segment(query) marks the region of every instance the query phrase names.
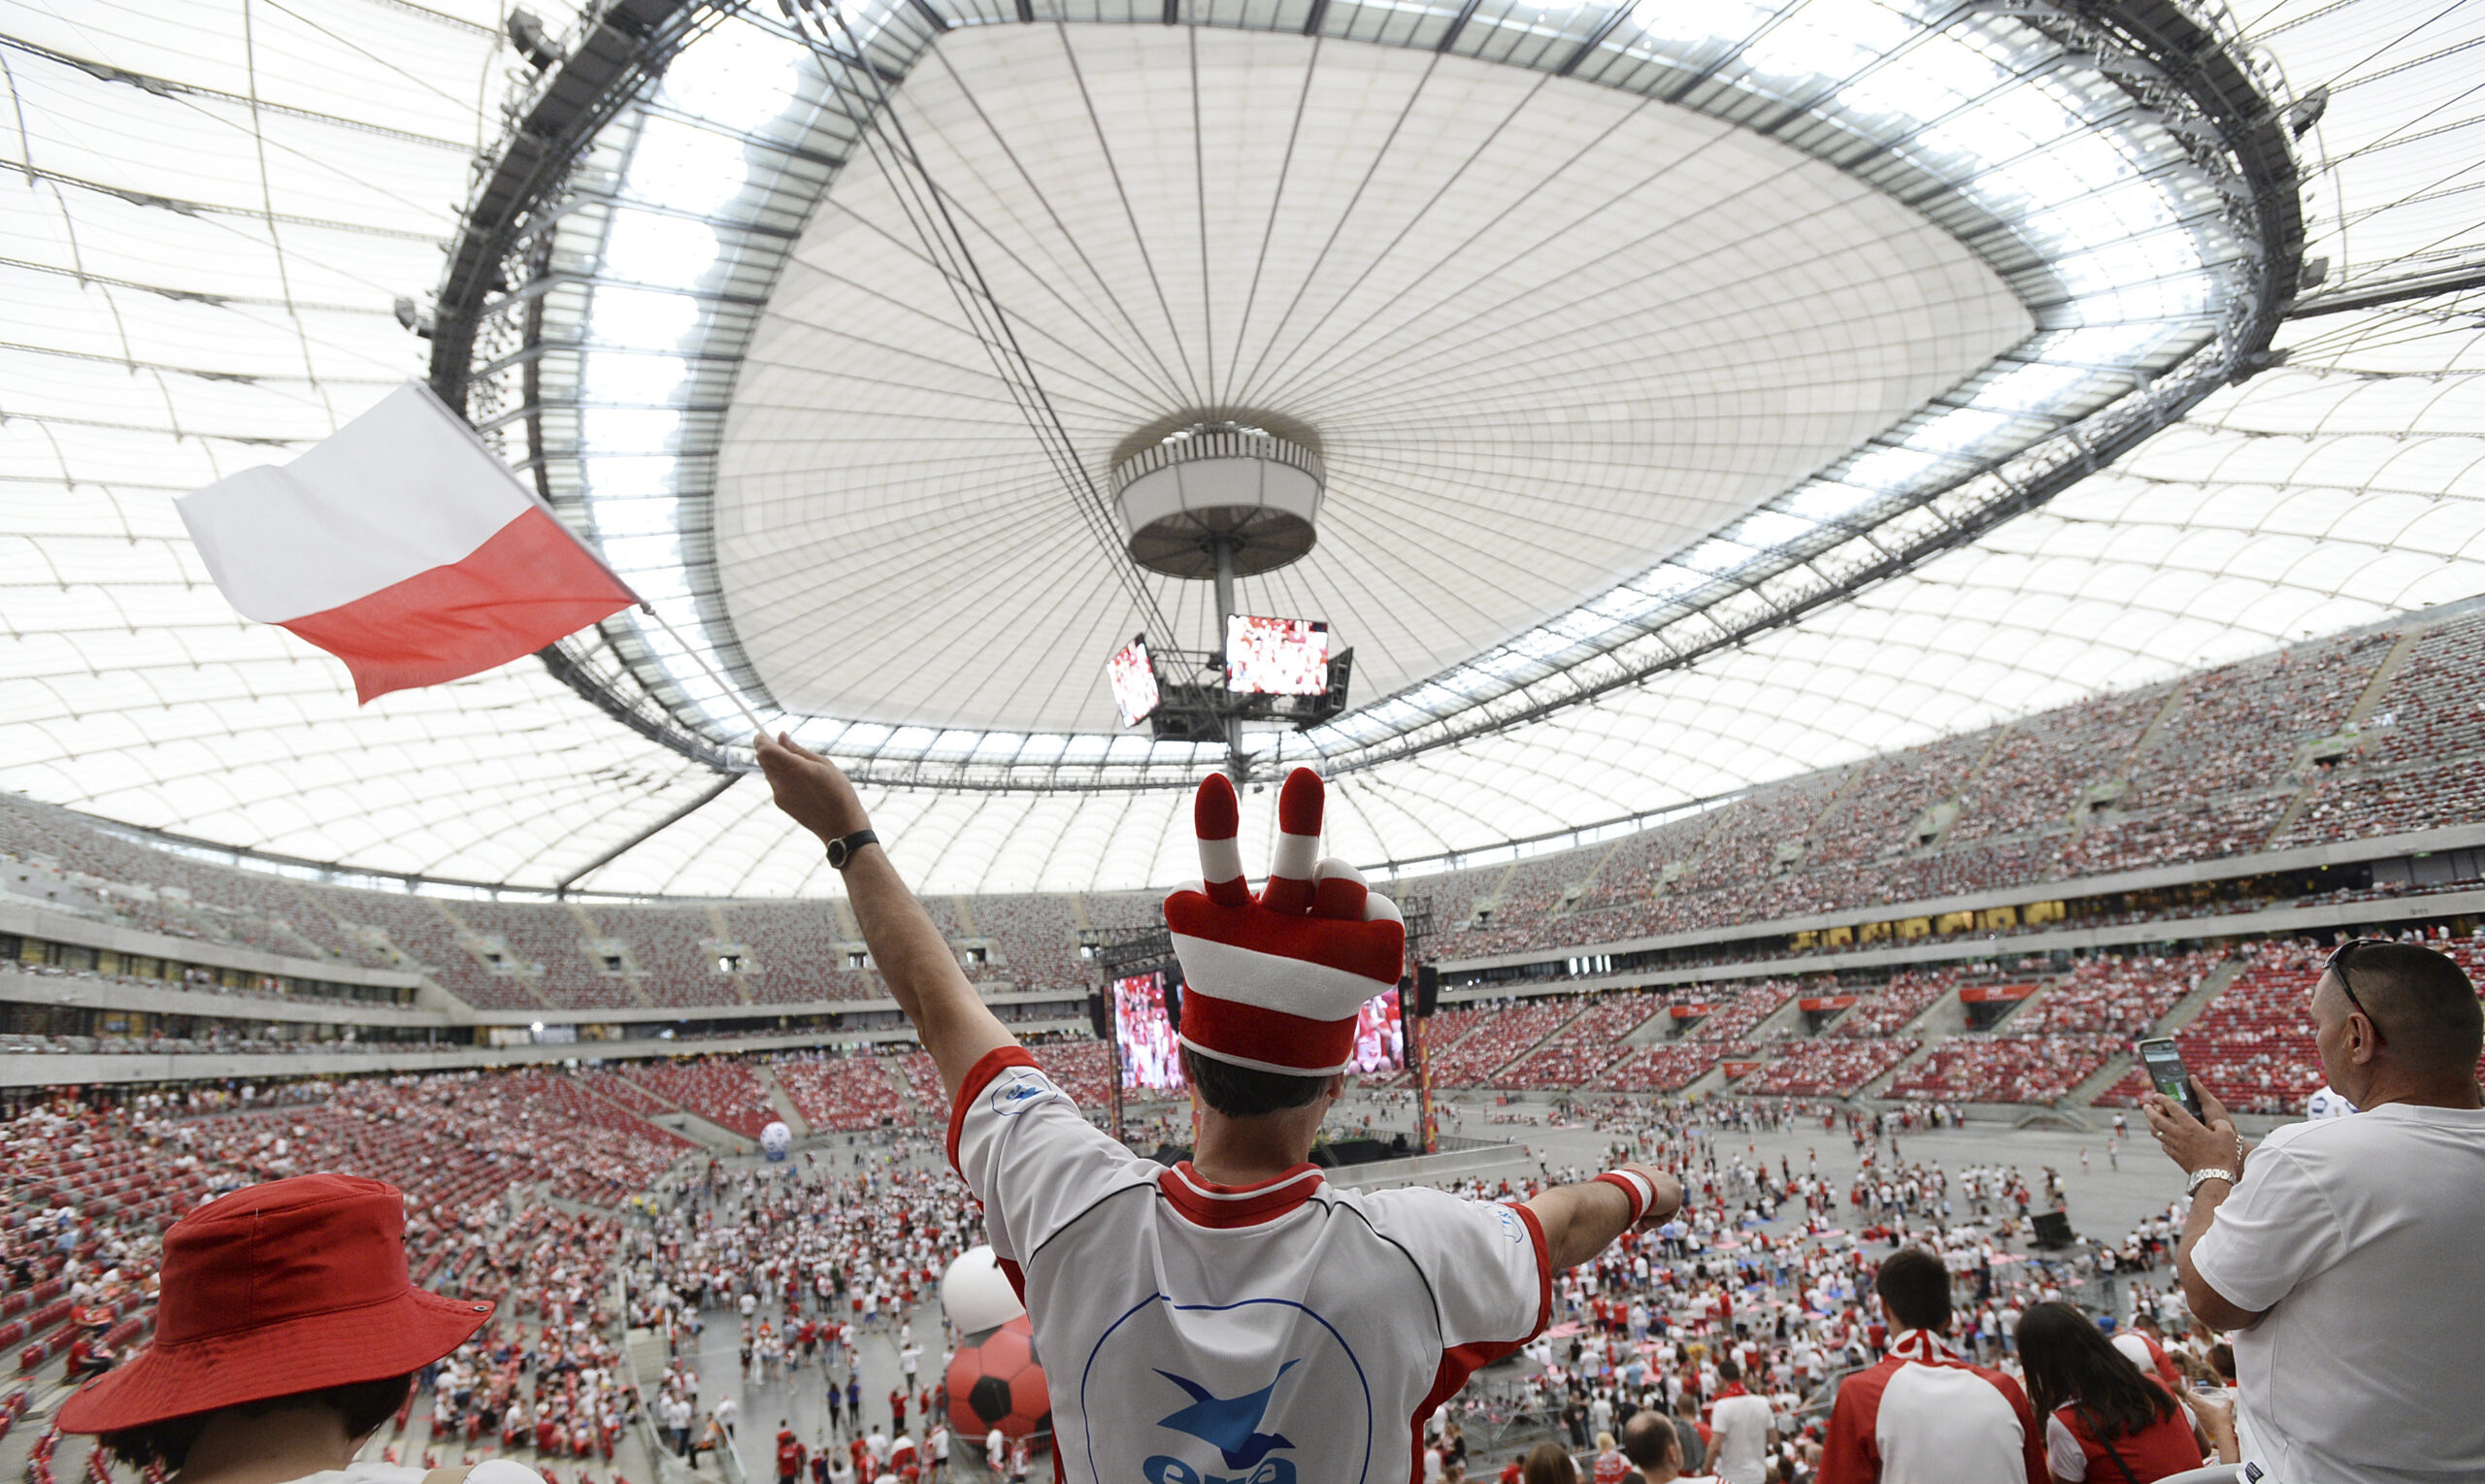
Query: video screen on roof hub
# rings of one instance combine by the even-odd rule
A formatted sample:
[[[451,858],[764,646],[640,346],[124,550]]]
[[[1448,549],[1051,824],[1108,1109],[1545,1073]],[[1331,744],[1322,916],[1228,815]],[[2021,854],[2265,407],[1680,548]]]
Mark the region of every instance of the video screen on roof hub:
[[[1228,616],[1225,651],[1228,689],[1236,693],[1316,697],[1327,692],[1330,635],[1325,622],[1236,614]]]
[[[1143,635],[1113,654],[1108,661],[1109,686],[1123,727],[1134,726],[1154,712],[1162,700],[1145,640]]]

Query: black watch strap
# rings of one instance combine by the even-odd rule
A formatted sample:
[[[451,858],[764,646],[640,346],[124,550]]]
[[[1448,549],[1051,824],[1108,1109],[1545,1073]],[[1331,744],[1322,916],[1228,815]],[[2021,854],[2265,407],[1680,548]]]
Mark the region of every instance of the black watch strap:
[[[827,859],[832,868],[842,871],[847,867],[856,852],[866,845],[878,843],[879,839],[874,831],[867,829],[829,841],[827,847]]]

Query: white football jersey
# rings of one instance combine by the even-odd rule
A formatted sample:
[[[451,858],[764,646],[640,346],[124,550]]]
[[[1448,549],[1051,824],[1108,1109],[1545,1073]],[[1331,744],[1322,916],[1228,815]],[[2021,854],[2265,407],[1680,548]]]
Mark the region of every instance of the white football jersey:
[[[984,1204],[992,1246],[1026,1302],[1050,1394],[1057,1474],[1078,1484],[1396,1484],[1421,1477],[1423,1423],[1477,1368],[1515,1350],[1544,1329],[1552,1303],[1547,1245],[1532,1211],[1419,1188],[1368,1194],[1334,1190],[1309,1163],[1253,1187],[1219,1187],[1184,1164],[1168,1169],[1137,1156],[1090,1125],[1021,1047],[988,1054],[966,1078],[948,1129],[950,1159]]]
[[[2305,1114],[2306,1120],[2317,1121],[2353,1115],[2360,1110],[2352,1104],[2326,1083],[2311,1095],[2307,1102]]]

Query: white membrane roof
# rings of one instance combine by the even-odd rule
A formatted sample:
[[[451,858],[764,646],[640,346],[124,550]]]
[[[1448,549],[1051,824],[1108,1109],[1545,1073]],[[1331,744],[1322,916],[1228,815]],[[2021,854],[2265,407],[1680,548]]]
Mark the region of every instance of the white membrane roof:
[[[617,725],[532,662],[356,709],[342,666],[279,630],[243,622],[210,584],[170,500],[246,465],[289,457],[427,365],[390,303],[430,291],[514,68],[496,8],[386,0],[84,3],[0,3],[0,786],[116,819],[318,861],[540,887],[564,878],[699,799],[716,775]],[[2485,297],[2472,290],[2291,321],[2277,339],[2285,363],[2215,396],[2108,470],[1981,540],[1740,648],[1518,728],[1351,774],[1333,788],[1333,847],[1371,864],[1469,848],[1653,809],[2485,590]],[[1605,520],[1570,494],[1680,455],[1667,440],[1616,430],[1576,459],[1521,459],[1494,429],[1535,408],[1460,385],[1457,364],[1418,366],[1403,428],[1367,412],[1399,445],[1364,456],[1410,490],[1341,472],[1321,561],[1368,566],[1268,603],[1338,623],[1364,662],[1414,678],[1569,600],[1582,603],[1689,514],[1638,510]],[[2236,17],[2300,92],[2327,84],[2328,112],[2305,138],[2307,255],[2328,260],[2316,297],[2485,263],[2485,10],[2474,5],[2301,0]],[[887,548],[912,557],[917,584],[841,636],[784,594],[785,652],[752,651],[773,682],[861,698],[858,658],[916,670],[911,635],[955,628],[1064,650],[1024,695],[887,678],[874,706],[938,727],[965,717],[1091,729],[1103,648],[1041,605],[1002,602],[1009,568],[979,568],[939,538]],[[1178,792],[875,791],[878,822],[909,873],[935,891],[1134,886],[1191,874]],[[833,876],[746,779],[580,882],[604,891],[778,894],[832,891]],[[1720,463],[1716,518],[1887,408],[1863,395],[1816,403]],[[1862,294],[1811,314],[1812,352],[1871,361],[1926,331],[1876,331]],[[1458,539],[1472,546],[1470,593],[1395,602],[1384,564],[1418,573]],[[1201,207],[1176,158],[1133,208],[1197,251]],[[1795,341],[1758,296],[1717,283],[1737,347],[1767,361]],[[1062,28],[1030,26],[1004,51],[1028,98],[1053,97]],[[1508,545],[1450,536],[1441,513],[1487,481]],[[1101,53],[1187,48],[1184,29],[1067,27]],[[1062,130],[1064,197],[1100,212],[1091,141]],[[1547,146],[1568,141],[1569,85],[1541,90]],[[1522,31],[1550,14],[1484,7],[1474,22]],[[1264,859],[1269,796],[1251,796],[1246,856]],[[1258,53],[1262,39],[1201,33],[1202,52]],[[1302,363],[1306,385],[1349,361],[1320,353]],[[961,134],[958,191],[1008,192],[968,173]],[[1860,2],[1812,0],[1825,23]],[[1364,263],[1318,280],[1342,293]]]
[[[1748,130],[1606,87],[1470,58],[1264,33],[1164,26],[989,27],[947,33],[896,99],[928,170],[974,230],[976,256],[1076,444],[1103,450],[1185,410],[1258,409],[1311,426],[1329,474],[1318,544],[1304,562],[1239,584],[1241,611],[1322,619],[1354,653],[1357,691],[1387,695],[1464,660],[1715,531],[1949,389],[2035,328],[2008,286],[1940,227],[1848,175]],[[1139,627],[1110,552],[1086,535],[1056,473],[910,229],[881,153],[845,172],[809,225],[752,340],[721,449],[715,517],[724,598],[743,645],[779,703],[800,711],[897,723],[1100,732],[1116,726],[1100,661]],[[1156,582],[1176,633],[1149,636],[1160,647],[1215,648],[1212,583]]]

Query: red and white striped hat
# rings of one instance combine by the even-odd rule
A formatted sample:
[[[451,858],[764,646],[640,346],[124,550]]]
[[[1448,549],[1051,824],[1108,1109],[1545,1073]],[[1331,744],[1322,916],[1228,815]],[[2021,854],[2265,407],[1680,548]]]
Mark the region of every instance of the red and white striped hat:
[[[1309,769],[1296,769],[1278,796],[1279,830],[1269,877],[1256,900],[1247,887],[1239,848],[1240,805],[1232,782],[1222,774],[1204,778],[1195,799],[1195,823],[1205,880],[1186,883],[1167,898],[1163,909],[1185,979],[1179,1037],[1195,1052],[1247,1068],[1299,1075],[1338,1072],[1350,1064],[1357,1011],[1364,1002],[1398,985],[1405,957],[1405,930],[1400,911],[1388,898],[1370,891],[1356,869],[1340,859],[1317,859],[1324,802],[1323,780]]]

